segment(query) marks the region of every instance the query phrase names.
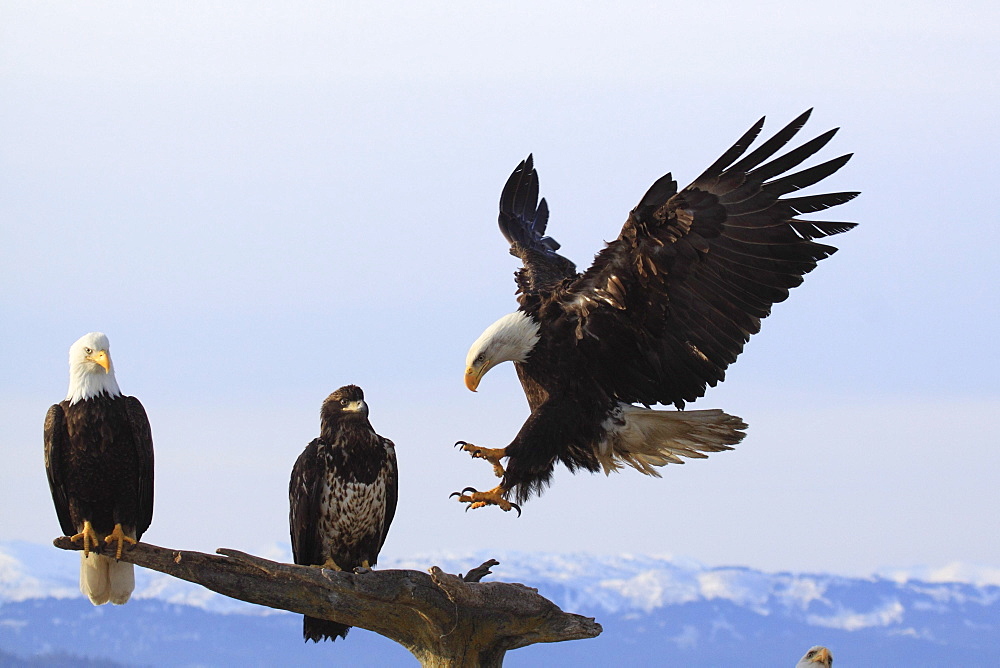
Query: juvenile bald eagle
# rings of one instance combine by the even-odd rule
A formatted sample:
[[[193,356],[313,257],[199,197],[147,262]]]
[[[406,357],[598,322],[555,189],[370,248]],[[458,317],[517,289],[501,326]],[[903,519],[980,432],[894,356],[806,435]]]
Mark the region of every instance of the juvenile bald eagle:
[[[347,385],[330,394],[322,404],[320,436],[309,443],[294,463],[289,486],[291,539],[295,563],[348,571],[375,565],[395,512],[398,493],[398,477],[394,443],[376,434],[368,419],[368,409],[361,387]],[[326,620],[305,616],[302,633],[306,640],[316,641],[346,637],[349,626]]]
[[[133,564],[118,561],[126,543],[135,544],[150,526],[153,509],[153,447],[150,427],[145,411],[137,398],[122,395],[116,380],[107,337],[102,333],[88,333],[75,342],[69,350],[70,381],[67,399],[49,408],[44,425],[45,467],[61,530],[75,542],[82,542],[80,587],[95,606],[106,603],[125,604],[134,589]]]
[[[512,173],[501,194],[499,224],[511,251],[524,265],[515,275],[520,308],[491,325],[468,350],[464,383],[475,392],[484,374],[502,362],[513,361],[532,413],[507,448],[490,449],[459,441],[463,449],[492,463],[501,483],[485,493],[470,487],[455,494],[472,509],[492,503],[508,511],[548,485],[557,461],[575,469],[614,471],[627,464],[646,474],[659,475],[654,467],[731,448],[743,438],[744,422],[719,410],[650,411],[650,404],[671,404],[680,409],[719,382],[776,302],[781,302],[814,266],[837,249],[812,240],[850,230],[855,223],[802,220],[797,215],[817,212],[853,199],[855,192],[783,197],[820,181],[847,163],[849,154],[794,173],[787,173],[822,148],[836,133],[833,129],[781,156],[771,159],[802,127],[809,115],[807,111],[743,158],[764,125],[761,119],[697,179],[680,193],[670,173],[656,181],[630,213],[617,239],[607,244],[586,272],[578,273],[573,263],[555,252],[560,244],[545,235],[548,211],[530,155]]]

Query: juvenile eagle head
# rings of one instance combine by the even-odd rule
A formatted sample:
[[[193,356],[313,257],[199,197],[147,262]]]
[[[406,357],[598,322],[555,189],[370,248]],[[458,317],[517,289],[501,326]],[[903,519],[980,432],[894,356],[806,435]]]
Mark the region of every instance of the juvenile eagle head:
[[[483,376],[496,365],[507,361],[524,362],[539,340],[539,323],[521,310],[504,316],[488,327],[472,345],[467,355],[465,378],[465,384],[472,392],[476,390]]]
[[[110,348],[107,336],[99,332],[93,332],[84,335],[70,346],[69,355],[70,379],[67,399],[72,405],[82,400],[90,399],[105,393],[111,396],[119,396],[121,393],[116,380],[109,350]]]
[[[369,410],[364,398],[363,390],[355,385],[347,385],[331,393],[324,401],[321,408],[321,428],[324,432],[330,427],[346,420],[356,420],[367,421]]]

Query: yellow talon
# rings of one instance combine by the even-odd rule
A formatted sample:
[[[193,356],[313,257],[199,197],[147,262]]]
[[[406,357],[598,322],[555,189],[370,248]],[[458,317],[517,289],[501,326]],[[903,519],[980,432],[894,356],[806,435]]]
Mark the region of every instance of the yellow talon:
[[[118,541],[118,544],[115,556],[116,560],[120,559],[122,554],[125,542],[135,545],[138,544],[136,540],[128,536],[123,532],[121,524],[117,523],[112,533],[105,538],[105,543],[110,543],[114,541]]]
[[[320,568],[337,571],[342,571],[343,569],[336,563],[332,557],[328,557],[324,563],[316,566]]]
[[[71,542],[83,541],[83,552],[85,557],[89,556],[90,550],[99,546],[99,539],[92,526],[90,520],[85,520],[81,532],[70,537]]]
[[[473,458],[480,458],[484,459],[492,464],[496,476],[502,478],[506,472],[499,460],[506,456],[505,448],[486,448],[462,441],[455,444],[460,445],[462,450],[470,453]]]
[[[459,501],[465,503],[470,503],[466,510],[480,508],[489,505],[495,505],[505,512],[515,509],[520,517],[521,511],[519,506],[506,500],[503,495],[508,491],[501,484],[490,490],[483,492],[479,492],[472,488],[466,488],[460,492],[453,493],[452,496],[457,496]]]

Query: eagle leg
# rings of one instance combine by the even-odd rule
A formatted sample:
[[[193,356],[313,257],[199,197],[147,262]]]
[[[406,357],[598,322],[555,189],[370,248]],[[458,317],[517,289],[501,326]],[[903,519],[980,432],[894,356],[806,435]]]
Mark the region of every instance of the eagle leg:
[[[486,460],[492,464],[495,475],[500,478],[504,477],[505,471],[499,460],[506,456],[505,448],[485,448],[463,441],[458,441],[455,445],[460,446],[463,451],[469,452],[473,458],[481,458]]]
[[[520,506],[506,500],[503,495],[508,491],[501,485],[489,490],[484,492],[480,492],[471,487],[467,487],[460,492],[455,492],[450,495],[451,497],[458,496],[458,501],[464,503],[470,503],[466,510],[474,509],[490,505],[495,505],[505,512],[515,509],[520,517],[521,511]]]
[[[90,551],[95,548],[98,548],[100,544],[99,539],[89,520],[85,520],[81,532],[70,537],[71,542],[83,541],[83,547],[84,557],[89,556]]]
[[[123,551],[124,545],[127,542],[133,545],[138,544],[135,539],[130,537],[125,534],[120,523],[116,523],[113,532],[104,539],[106,543],[118,542],[115,555],[115,560],[120,560]]]

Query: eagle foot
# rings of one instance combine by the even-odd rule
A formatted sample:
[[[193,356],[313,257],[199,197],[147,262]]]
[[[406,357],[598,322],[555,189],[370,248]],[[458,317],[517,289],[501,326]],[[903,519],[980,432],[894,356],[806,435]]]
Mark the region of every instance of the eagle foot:
[[[90,551],[96,548],[99,552],[100,546],[100,542],[98,537],[92,526],[90,521],[85,520],[81,532],[70,537],[71,542],[83,541],[83,552],[85,557],[89,556]]]
[[[315,565],[318,568],[339,571],[343,570],[335,561],[332,557],[328,557],[324,563]]]
[[[113,532],[104,539],[106,543],[118,542],[115,555],[115,560],[120,560],[126,542],[134,546],[138,543],[136,540],[126,535],[123,531],[121,523],[116,523]]]
[[[490,505],[495,505],[505,512],[515,509],[519,518],[521,514],[521,510],[519,505],[506,500],[503,495],[507,490],[500,485],[490,490],[483,492],[479,492],[475,488],[469,487],[464,488],[461,492],[453,492],[449,498],[457,496],[459,502],[471,504],[466,507],[466,511]]]
[[[473,458],[482,458],[489,462],[493,465],[494,474],[501,479],[505,475],[505,470],[499,460],[506,456],[505,448],[485,448],[463,441],[457,441],[455,447],[460,446],[463,451],[469,452]]]

